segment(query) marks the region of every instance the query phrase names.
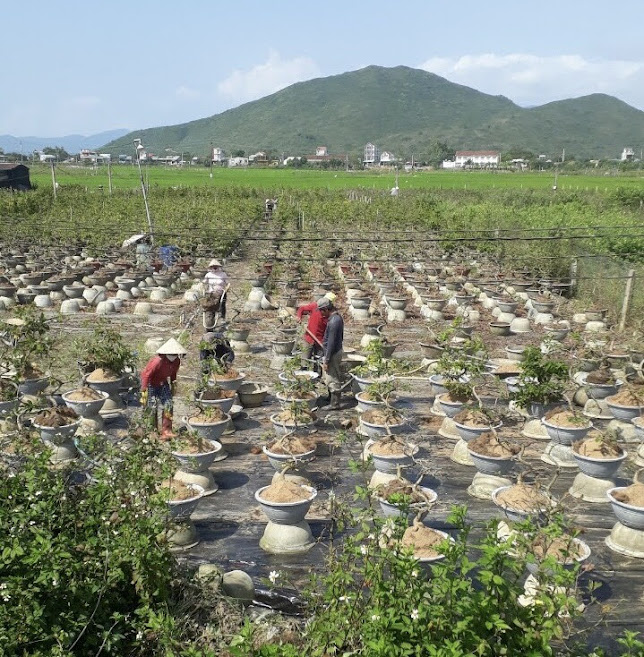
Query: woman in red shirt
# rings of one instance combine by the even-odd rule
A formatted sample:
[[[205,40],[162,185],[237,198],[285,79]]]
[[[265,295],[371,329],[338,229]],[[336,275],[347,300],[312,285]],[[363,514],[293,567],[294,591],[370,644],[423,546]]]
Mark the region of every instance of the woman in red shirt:
[[[316,356],[322,353],[322,344],[328,320],[328,318],[323,316],[320,312],[319,307],[320,302],[324,299],[333,302],[337,296],[334,293],[330,292],[317,301],[299,307],[296,312],[296,317],[300,322],[305,315],[309,315],[307,330],[303,338],[307,342],[308,346],[304,354],[305,360],[311,360]]]
[[[162,426],[161,437],[167,439],[175,436],[172,430],[173,412],[173,385],[176,379],[180,363],[179,357],[188,353],[177,340],[171,338],[158,349],[155,356],[149,361],[141,373],[141,403],[144,408],[144,416],[150,419],[153,427],[158,428],[157,410],[160,405],[162,409]]]

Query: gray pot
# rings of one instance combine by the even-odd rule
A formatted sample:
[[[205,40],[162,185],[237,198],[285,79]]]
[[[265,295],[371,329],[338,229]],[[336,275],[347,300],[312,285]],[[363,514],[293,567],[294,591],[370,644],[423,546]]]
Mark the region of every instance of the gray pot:
[[[295,344],[295,340],[289,340],[285,341],[274,341],[271,343],[274,355],[291,355]]]
[[[612,510],[619,522],[627,527],[638,530],[644,530],[644,508],[631,505],[616,500],[612,495],[617,491],[623,489],[618,487],[607,490],[607,496],[611,504]]]
[[[42,425],[32,422],[33,427],[40,431],[41,438],[43,441],[51,443],[55,445],[61,444],[76,433],[77,428],[80,424],[80,418],[74,422],[70,424],[58,427],[51,427]]]
[[[510,327],[510,323],[504,322],[490,322],[489,325],[490,332],[494,335],[505,336],[510,335],[511,331]]]
[[[376,439],[384,437],[388,435],[396,435],[401,433],[405,426],[407,420],[403,420],[397,423],[391,424],[376,424],[365,421],[363,417],[360,416],[359,425],[362,430],[369,438]]]
[[[21,380],[18,384],[18,393],[21,395],[35,395],[45,390],[49,384],[49,380],[46,376],[41,378]]]
[[[102,397],[102,399],[86,401],[78,401],[70,400],[68,396],[73,390],[62,395],[62,398],[66,405],[71,408],[81,417],[91,417],[98,414],[108,397],[107,393],[99,391]]]
[[[241,405],[245,408],[254,408],[262,406],[268,394],[268,388],[262,384],[253,382],[246,382],[241,384],[237,392]]]
[[[183,500],[171,500],[167,502],[171,519],[178,520],[187,519],[193,512],[196,508],[201,498],[204,494],[204,488],[195,484],[189,484],[188,486],[194,490],[196,496]]]
[[[447,402],[442,399],[443,393],[437,397],[441,409],[447,417],[452,418],[460,412],[463,408],[465,404],[464,402]]]
[[[619,469],[622,463],[628,456],[624,449],[622,455],[618,457],[607,459],[592,458],[587,456],[580,455],[573,448],[573,455],[579,467],[580,471],[590,477],[600,479],[611,479]]]
[[[216,407],[220,409],[223,413],[229,413],[233,405],[235,400],[235,396],[229,398],[215,399],[205,399],[197,398],[196,402],[199,406],[203,406],[205,408],[212,407]]]
[[[267,501],[262,498],[261,493],[269,486],[265,486],[255,492],[255,498],[270,521],[277,524],[290,525],[294,525],[303,521],[313,501],[317,495],[316,489],[309,486],[301,486],[309,497],[303,500],[289,503],[280,503]]]
[[[192,473],[197,473],[205,471],[213,462],[219,453],[223,448],[221,444],[217,441],[207,441],[211,448],[203,453],[184,453],[172,451],[172,454],[179,464],[182,471]]]
[[[238,390],[242,384],[246,376],[245,374],[241,373],[237,378],[231,379],[220,378],[214,375],[210,379],[223,389],[228,390]]]
[[[307,452],[299,454],[284,454],[271,452],[265,445],[263,448],[263,452],[267,457],[271,465],[277,472],[281,472],[286,464],[294,464],[296,465],[312,461],[315,457],[316,449],[311,450]]]
[[[366,448],[372,459],[375,469],[379,472],[393,474],[397,472],[398,467],[405,468],[413,465],[413,458],[420,448],[417,445],[407,444],[405,453],[390,455],[379,455],[372,453],[368,447]]]
[[[192,418],[188,418],[186,422],[189,428],[195,431],[204,438],[211,441],[217,441],[218,439],[223,433],[230,419],[230,415],[227,415],[225,419],[215,422],[206,423],[198,422],[193,422]]]
[[[448,299],[439,298],[427,297],[422,297],[423,302],[429,309],[437,311],[441,311],[446,306]]]
[[[427,508],[429,504],[435,502],[438,496],[434,490],[426,487],[421,487],[422,491],[429,497],[429,502],[422,502],[408,505],[407,512],[408,521],[412,519],[417,515],[418,511],[421,511]],[[403,515],[403,508],[398,504],[394,504],[389,502],[383,498],[379,497],[377,498],[384,516],[389,517],[399,517]]]
[[[479,454],[469,449],[468,450],[471,458],[477,470],[483,474],[503,477],[509,474],[514,466],[514,462],[513,457],[497,457]]]
[[[629,422],[642,414],[643,406],[629,406],[613,403],[606,399],[604,399],[611,413],[617,420]]]
[[[501,508],[509,520],[513,522],[520,522],[529,517],[537,517],[542,516],[551,509],[546,507],[544,508],[527,511],[504,506],[498,500],[498,494],[512,486],[503,486],[494,490],[491,495],[493,502],[500,508]],[[554,507],[554,501],[551,501],[550,508]]]
[[[490,426],[480,427],[465,425],[454,421],[454,425],[456,426],[457,430],[461,437],[466,443],[493,429],[498,430],[503,424],[499,422],[495,427]]]
[[[292,432],[295,435],[308,433],[314,426],[315,422],[314,419],[306,423],[287,423],[277,420],[277,414],[273,414],[269,418],[273,426],[274,431],[278,436],[282,436]]]
[[[553,424],[543,418],[541,421],[552,441],[558,444],[565,445],[572,445],[573,443],[583,439],[584,437],[593,426],[591,422],[582,427],[563,427]]]

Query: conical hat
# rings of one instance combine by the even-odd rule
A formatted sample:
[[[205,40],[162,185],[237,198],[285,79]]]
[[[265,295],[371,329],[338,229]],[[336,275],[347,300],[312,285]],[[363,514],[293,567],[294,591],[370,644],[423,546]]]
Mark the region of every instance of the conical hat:
[[[217,259],[212,259],[209,263],[208,267],[216,267],[214,266],[220,267],[222,266],[221,262]]]
[[[171,338],[158,348],[156,353],[160,355],[186,355],[187,351],[176,339]]]

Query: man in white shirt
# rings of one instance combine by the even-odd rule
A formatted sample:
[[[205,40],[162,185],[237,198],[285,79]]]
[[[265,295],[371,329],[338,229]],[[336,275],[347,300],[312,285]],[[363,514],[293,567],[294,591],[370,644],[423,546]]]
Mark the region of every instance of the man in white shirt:
[[[204,303],[204,313],[203,324],[206,329],[210,329],[216,325],[216,315],[218,311],[222,320],[225,319],[226,312],[225,293],[229,286],[229,277],[223,270],[219,260],[214,259],[209,262],[208,270],[203,280],[205,296]]]

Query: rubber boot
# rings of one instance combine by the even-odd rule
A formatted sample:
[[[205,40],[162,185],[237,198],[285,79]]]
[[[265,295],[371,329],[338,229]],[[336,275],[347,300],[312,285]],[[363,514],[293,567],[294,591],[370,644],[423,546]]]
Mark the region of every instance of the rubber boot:
[[[173,433],[172,425],[173,419],[171,414],[164,412],[162,419],[162,430],[160,435],[162,439],[168,439],[173,438],[177,435]]]
[[[341,392],[337,391],[330,393],[330,403],[328,407],[329,410],[341,410]]]

